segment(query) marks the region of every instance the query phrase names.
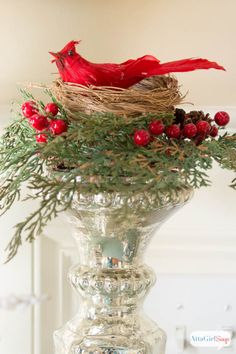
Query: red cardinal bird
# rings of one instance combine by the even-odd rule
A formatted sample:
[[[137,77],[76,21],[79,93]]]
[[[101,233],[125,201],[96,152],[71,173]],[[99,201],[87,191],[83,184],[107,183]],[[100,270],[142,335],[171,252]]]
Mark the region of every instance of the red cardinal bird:
[[[212,68],[220,70],[225,70],[223,67],[214,62],[199,58],[195,59],[185,59],[161,64],[159,60],[153,56],[148,55],[135,59],[131,59],[120,64],[107,63],[101,64],[89,62],[76,52],[75,45],[79,43],[79,41],[70,41],[60,52],[56,53],[50,52],[55,58],[52,62],[56,62],[60,75],[63,81],[79,84],[86,86],[92,85],[97,86],[110,86],[123,88],[127,88],[146,78],[157,75],[167,74],[173,72],[183,72],[192,71],[198,69],[208,69]]]

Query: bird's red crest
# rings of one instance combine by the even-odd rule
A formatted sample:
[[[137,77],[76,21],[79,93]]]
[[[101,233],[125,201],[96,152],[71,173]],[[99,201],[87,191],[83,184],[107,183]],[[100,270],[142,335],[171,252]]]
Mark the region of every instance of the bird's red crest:
[[[69,50],[75,50],[75,46],[81,42],[80,40],[78,41],[77,41],[71,40],[73,41],[68,42],[62,50],[60,50],[60,53],[63,53],[68,51]]]
[[[75,46],[81,42],[81,40],[76,41],[72,40],[73,41],[68,42],[60,51],[56,53],[52,52],[49,52],[55,59],[52,60],[52,63],[56,61],[58,58],[59,54],[62,54],[67,52],[71,50],[75,51]]]

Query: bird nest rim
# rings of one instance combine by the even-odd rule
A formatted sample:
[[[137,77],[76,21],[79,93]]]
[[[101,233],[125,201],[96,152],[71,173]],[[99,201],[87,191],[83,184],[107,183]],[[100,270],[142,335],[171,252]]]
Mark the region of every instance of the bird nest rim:
[[[182,102],[185,96],[180,93],[177,78],[169,76],[158,76],[143,80],[139,83],[127,89],[117,87],[99,86],[85,86],[73,83],[64,82],[60,79],[54,81],[50,88],[56,99],[60,102],[67,113],[70,120],[75,120],[79,112],[88,114],[99,113],[112,113],[116,115],[131,117],[151,113],[157,114],[174,112],[174,107]]]

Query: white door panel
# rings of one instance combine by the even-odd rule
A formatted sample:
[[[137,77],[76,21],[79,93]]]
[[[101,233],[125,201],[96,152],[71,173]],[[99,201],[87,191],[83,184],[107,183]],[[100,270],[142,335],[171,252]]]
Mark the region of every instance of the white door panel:
[[[37,294],[46,294],[49,299],[35,309],[35,323],[34,354],[53,354],[53,339],[52,337],[54,330],[62,326],[76,311],[78,300],[74,295],[67,279],[67,275],[69,267],[76,262],[75,256],[76,254],[72,239],[68,235],[68,240],[71,240],[71,247],[68,247],[68,241],[65,245],[61,241],[64,239],[58,234],[56,235],[57,227],[54,231],[52,227],[49,229],[54,232],[54,236],[58,236],[58,240],[53,237],[42,236],[35,244],[34,258],[35,268],[34,286]],[[63,227],[60,231],[63,232]]]
[[[6,302],[10,300],[9,297],[13,296],[32,295],[32,260],[31,245],[24,245],[20,250],[17,256],[8,264],[2,264],[6,257],[4,250],[12,235],[12,225],[17,221],[19,216],[12,209],[7,216],[1,217],[0,230],[0,252],[1,256],[0,277],[0,297],[6,299]],[[11,309],[13,310],[0,308],[0,354],[12,354],[16,353],[21,354],[32,354],[32,311],[31,307],[29,307],[25,309],[15,308]]]

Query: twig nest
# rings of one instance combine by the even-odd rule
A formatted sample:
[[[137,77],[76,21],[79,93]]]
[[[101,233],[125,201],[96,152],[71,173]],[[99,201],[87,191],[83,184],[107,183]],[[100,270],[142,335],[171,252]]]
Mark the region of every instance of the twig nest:
[[[174,112],[174,107],[182,102],[183,98],[180,92],[177,79],[171,76],[156,76],[144,80],[128,89],[117,88],[113,87],[102,87],[90,86],[88,87],[72,83],[66,83],[59,79],[53,83],[51,90],[56,99],[62,104],[70,119],[75,121],[79,111],[87,114],[100,113],[102,112],[129,117],[133,117],[144,114],[153,113]]]

